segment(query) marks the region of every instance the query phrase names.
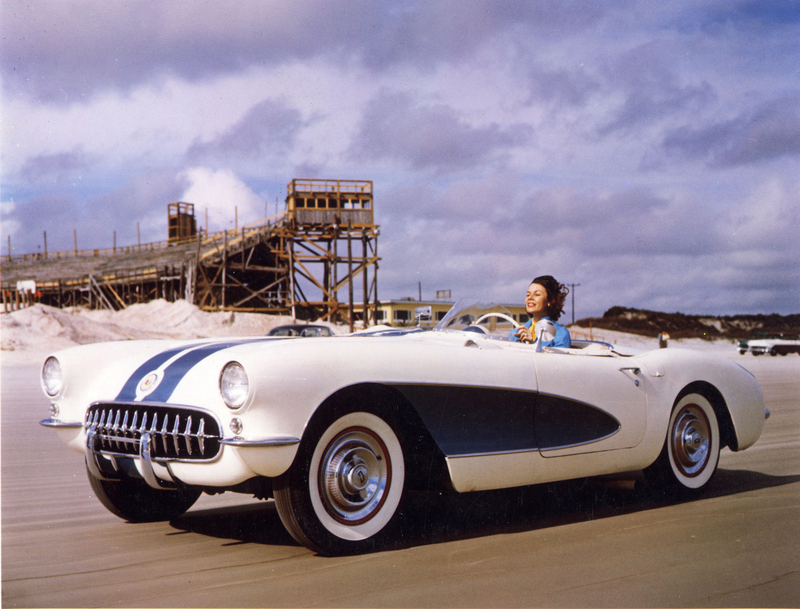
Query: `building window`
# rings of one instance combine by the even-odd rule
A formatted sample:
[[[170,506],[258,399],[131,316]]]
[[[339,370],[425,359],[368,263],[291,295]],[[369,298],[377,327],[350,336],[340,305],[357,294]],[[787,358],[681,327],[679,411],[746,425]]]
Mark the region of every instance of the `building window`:
[[[409,322],[411,318],[411,312],[407,310],[394,310],[393,321],[396,323],[401,323],[403,324]]]

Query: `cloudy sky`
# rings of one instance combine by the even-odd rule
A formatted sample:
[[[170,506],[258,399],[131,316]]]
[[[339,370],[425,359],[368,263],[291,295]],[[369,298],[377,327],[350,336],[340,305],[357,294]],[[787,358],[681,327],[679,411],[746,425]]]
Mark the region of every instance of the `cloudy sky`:
[[[134,1],[0,0],[2,80],[2,253],[38,252],[46,231],[49,251],[72,249],[75,229],[79,248],[107,247],[137,243],[137,222],[144,242],[167,238],[166,204],[178,200],[194,202],[201,225],[208,210],[210,230],[233,227],[235,207],[240,227],[282,209],[287,183],[294,178],[373,179],[376,221],[381,225],[379,297],[413,297],[434,298],[436,290],[520,303],[530,279],[542,273],[576,285],[576,317],[599,315],[614,305],[696,314],[800,313],[800,0],[559,0],[340,0]]]

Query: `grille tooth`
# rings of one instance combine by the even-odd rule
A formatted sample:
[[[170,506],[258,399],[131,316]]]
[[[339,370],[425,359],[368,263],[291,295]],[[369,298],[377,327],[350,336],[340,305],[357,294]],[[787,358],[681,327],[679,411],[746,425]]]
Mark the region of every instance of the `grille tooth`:
[[[202,456],[205,454],[205,445],[204,438],[205,440],[204,432],[205,420],[201,418],[197,433],[199,448]]]
[[[189,461],[214,459],[221,449],[221,427],[213,413],[187,407],[138,404],[95,404],[87,411],[85,427],[94,431],[96,449],[109,455],[138,458],[142,435],[149,432],[151,439],[151,457],[157,461],[184,460]],[[155,435],[161,435],[161,442],[157,442]]]
[[[180,454],[179,438],[180,430],[179,428],[180,424],[180,415],[176,414],[175,419],[172,435],[175,451],[178,454]]]
[[[118,437],[119,426],[120,426],[121,411],[119,408],[116,413],[116,417],[113,425],[111,430],[115,438]],[[116,442],[116,447],[119,448],[119,442]],[[110,445],[114,446],[114,442],[110,442]]]
[[[191,414],[187,420],[186,427],[184,433],[185,440],[187,451],[191,457],[192,454],[191,435],[191,427],[192,419]]]
[[[95,411],[94,419],[97,420],[99,414],[100,414],[99,421],[96,426],[93,425],[98,435],[104,431],[106,413],[105,409]],[[103,445],[103,441],[101,438],[101,446]]]
[[[162,425],[161,435],[164,452],[165,455],[168,454],[167,438],[168,434],[168,416],[165,412],[164,418],[163,427]]]

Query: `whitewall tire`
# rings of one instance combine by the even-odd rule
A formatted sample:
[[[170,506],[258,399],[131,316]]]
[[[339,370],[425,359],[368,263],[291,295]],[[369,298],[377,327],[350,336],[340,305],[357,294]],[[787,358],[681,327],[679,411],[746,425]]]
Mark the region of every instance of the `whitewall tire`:
[[[322,554],[346,554],[373,549],[397,519],[406,491],[406,467],[402,444],[394,427],[382,417],[369,412],[357,411],[338,416],[318,426],[318,430],[310,429],[303,441],[297,457],[289,472],[276,480],[274,493],[279,514],[285,526],[297,541]]]
[[[672,411],[663,450],[655,463],[645,470],[648,478],[656,485],[669,492],[686,495],[695,494],[705,487],[714,475],[718,464],[721,445],[719,423],[713,407],[707,398],[698,393],[689,393],[678,400]]]

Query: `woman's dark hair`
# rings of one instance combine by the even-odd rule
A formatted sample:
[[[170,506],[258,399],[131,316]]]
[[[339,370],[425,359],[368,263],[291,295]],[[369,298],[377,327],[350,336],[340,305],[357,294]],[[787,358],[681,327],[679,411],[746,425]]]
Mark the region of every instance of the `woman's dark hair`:
[[[553,276],[548,275],[536,277],[531,283],[542,285],[547,293],[548,315],[553,321],[557,321],[563,312],[566,297],[569,293],[569,289],[565,285],[560,283]]]

